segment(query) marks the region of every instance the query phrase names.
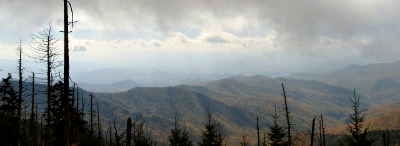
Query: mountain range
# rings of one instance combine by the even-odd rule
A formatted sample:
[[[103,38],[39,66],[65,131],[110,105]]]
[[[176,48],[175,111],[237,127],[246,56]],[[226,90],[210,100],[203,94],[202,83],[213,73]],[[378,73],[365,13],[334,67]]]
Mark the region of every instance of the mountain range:
[[[288,95],[288,103],[294,125],[295,132],[310,130],[312,117],[324,116],[325,125],[328,133],[343,133],[344,127],[349,121],[349,116],[352,112],[350,98],[354,97],[354,86],[357,96],[361,96],[361,111],[366,114],[372,129],[380,129],[388,127],[394,129],[400,129],[399,125],[400,117],[396,116],[400,114],[400,110],[397,106],[400,102],[398,95],[400,88],[400,61],[395,63],[360,65],[352,65],[331,73],[317,74],[304,73],[294,74],[286,77],[270,78],[262,75],[250,76],[237,75],[232,77],[195,84],[163,87],[137,87],[112,93],[107,93],[107,88],[116,87],[136,86],[134,81],[130,80],[108,86],[101,92],[94,92],[94,102],[99,104],[101,116],[102,125],[106,125],[114,119],[120,124],[129,117],[135,117],[139,115],[144,119],[146,127],[158,141],[166,140],[169,129],[173,127],[175,114],[179,115],[179,119],[191,134],[194,139],[198,139],[201,132],[202,124],[206,119],[205,112],[207,107],[213,111],[216,119],[220,122],[227,139],[227,144],[233,144],[238,142],[242,133],[247,133],[251,140],[255,140],[256,117],[259,117],[262,131],[266,131],[272,120],[271,116],[276,106],[280,115],[279,123],[284,125],[282,83]],[[89,111],[89,91],[80,89],[79,94],[84,98],[85,110]]]
[[[193,134],[195,138],[199,135],[205,118],[205,109],[208,105],[214,112],[216,119],[220,121],[229,141],[239,140],[241,131],[252,131],[249,135],[255,135],[256,116],[260,116],[262,128],[267,128],[272,120],[271,116],[276,105],[281,116],[280,123],[284,125],[283,110],[282,82],[289,96],[288,101],[296,132],[309,129],[312,117],[322,114],[329,132],[344,132],[336,129],[348,123],[351,110],[351,103],[349,99],[353,97],[355,87],[356,95],[361,97],[361,103],[362,111],[368,115],[370,121],[378,121],[384,117],[399,111],[394,104],[399,103],[398,93],[400,72],[400,61],[395,63],[360,65],[353,65],[327,74],[294,74],[284,78],[271,78],[259,75],[255,76],[238,76],[191,85],[181,85],[165,87],[137,87],[120,93],[95,93],[98,102],[105,103],[103,112],[121,119],[125,119],[129,116],[142,115],[148,126],[154,133],[156,137],[166,139],[166,134],[173,124],[175,114],[177,113],[184,124]],[[115,117],[104,116],[104,120],[110,120]],[[392,128],[399,128],[396,124],[392,124]],[[398,118],[392,118],[392,121],[398,121]],[[380,124],[374,124],[378,128]]]

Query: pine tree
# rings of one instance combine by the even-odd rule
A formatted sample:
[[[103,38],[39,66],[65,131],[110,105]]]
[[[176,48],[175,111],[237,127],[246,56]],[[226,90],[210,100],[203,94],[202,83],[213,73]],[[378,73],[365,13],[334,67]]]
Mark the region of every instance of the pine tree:
[[[273,125],[269,126],[270,132],[268,133],[268,137],[271,142],[270,141],[271,146],[282,146],[284,145],[284,141],[283,139],[285,136],[284,127],[283,127],[278,124],[279,122],[279,117],[280,117],[277,113],[277,109],[275,104],[275,111],[273,115],[272,114],[273,121]]]
[[[142,120],[141,116],[137,116],[139,117],[136,117],[136,121],[134,122],[133,123],[133,142],[135,146],[152,146],[153,144],[153,140],[150,133],[146,132],[145,131],[144,126],[144,122]]]
[[[199,146],[222,146],[224,138],[220,128],[220,123],[213,118],[213,113],[208,107],[206,110],[207,121],[204,123],[203,124],[203,125],[205,129],[202,130],[201,140],[198,143]]]
[[[169,131],[171,132],[169,136],[168,135],[169,145],[172,146],[191,146],[192,144],[192,140],[190,140],[190,137],[188,132],[184,129],[180,128],[179,124],[178,123],[178,116],[176,113],[175,117],[174,128]]]
[[[18,126],[17,124],[19,119],[17,115],[18,111],[18,94],[14,89],[10,81],[12,78],[11,74],[8,74],[7,78],[2,78],[2,83],[0,87],[0,101],[2,102],[0,105],[0,145],[17,145],[18,141]]]
[[[364,127],[365,121],[365,114],[361,114],[360,111],[360,97],[357,97],[356,93],[354,88],[354,99],[349,98],[352,104],[352,108],[354,113],[350,116],[351,121],[348,125],[347,127],[347,131],[351,134],[351,136],[347,136],[346,141],[347,145],[358,146],[370,146],[375,140],[372,138],[368,138],[369,127]]]

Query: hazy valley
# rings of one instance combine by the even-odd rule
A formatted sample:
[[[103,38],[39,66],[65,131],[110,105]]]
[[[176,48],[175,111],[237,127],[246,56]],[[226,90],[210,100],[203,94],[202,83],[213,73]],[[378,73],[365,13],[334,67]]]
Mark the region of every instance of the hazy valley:
[[[325,74],[294,74],[288,77],[271,78],[264,76],[244,76],[240,75],[223,79],[188,85],[181,85],[165,87],[135,87],[127,91],[112,93],[94,92],[94,100],[100,104],[103,122],[116,118],[120,120],[141,115],[154,136],[166,140],[166,134],[173,125],[174,117],[176,113],[192,133],[195,139],[200,133],[200,128],[205,119],[205,108],[209,105],[222,125],[229,142],[237,141],[240,137],[242,130],[250,135],[255,135],[256,116],[260,116],[262,128],[269,127],[275,104],[283,115],[282,82],[289,96],[289,106],[295,125],[295,132],[310,130],[310,124],[313,117],[322,114],[326,119],[327,133],[342,133],[346,130],[342,127],[348,123],[351,110],[351,103],[349,98],[353,97],[353,87],[361,98],[361,104],[362,112],[367,114],[367,118],[371,123],[371,129],[383,129],[387,127],[394,129],[399,129],[398,124],[400,109],[396,106],[400,101],[397,93],[400,89],[400,80],[394,80],[400,77],[400,63],[396,63],[361,65],[352,65],[334,72]],[[120,84],[125,87],[138,85],[132,84]],[[118,83],[107,88],[119,87]],[[86,100],[89,92],[84,92]],[[127,83],[134,83],[132,80]],[[283,124],[283,116],[281,118]]]

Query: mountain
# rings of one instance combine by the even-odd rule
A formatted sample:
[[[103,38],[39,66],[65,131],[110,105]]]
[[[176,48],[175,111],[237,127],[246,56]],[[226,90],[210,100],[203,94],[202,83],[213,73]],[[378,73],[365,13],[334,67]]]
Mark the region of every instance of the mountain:
[[[146,71],[148,72],[126,69],[119,69],[105,68],[103,69],[98,69],[93,71],[87,72],[76,72],[71,74],[71,78],[75,81],[77,81],[88,90],[93,91],[100,91],[104,92],[104,89],[107,88],[106,90],[112,92],[119,92],[123,89],[130,89],[134,87],[156,87],[173,86],[183,84],[195,84],[212,80],[215,80],[229,77],[235,74],[213,73],[184,72],[173,73],[155,70],[156,71]],[[114,83],[117,81],[133,81],[128,84],[131,87],[119,85],[121,83]],[[113,87],[109,85],[112,84],[119,86],[117,87]]]
[[[240,134],[245,130],[251,140],[254,140],[256,117],[260,116],[260,124],[264,131],[270,125],[272,120],[270,116],[273,112],[276,105],[281,116],[280,121],[281,125],[285,123],[283,109],[282,82],[289,97],[288,98],[288,103],[294,125],[295,132],[310,129],[310,125],[311,119],[315,116],[324,115],[325,125],[328,129],[327,133],[333,133],[348,121],[348,114],[351,113],[351,104],[348,98],[353,97],[353,90],[312,80],[307,80],[288,78],[271,78],[263,76],[234,76],[234,77],[211,81],[193,85],[183,85],[164,87],[136,87],[132,89],[121,92],[111,93],[102,92],[94,93],[94,103],[99,104],[101,116],[102,125],[108,125],[114,118],[119,125],[124,125],[124,121],[129,117],[135,118],[140,115],[144,119],[147,129],[151,130],[152,135],[158,140],[166,140],[169,129],[173,127],[174,117],[176,113],[195,139],[200,135],[202,124],[205,120],[205,110],[208,105],[214,111],[216,119],[221,122],[223,130],[226,135],[228,145],[236,145],[240,138]],[[389,103],[378,104],[374,102],[376,99],[367,95],[361,95],[361,108],[363,112],[367,113],[367,117],[371,122],[382,121],[382,117],[388,117],[399,112],[394,113],[390,111],[393,108],[387,108]],[[90,100],[88,91],[80,89],[74,94],[79,94],[85,104],[85,110],[88,114]],[[38,96],[40,102],[45,103],[44,96]],[[394,125],[398,119],[393,118],[389,121]],[[39,89],[43,91],[44,85],[38,85]],[[41,104],[39,108],[44,110],[45,104]],[[376,127],[383,127],[384,125],[376,123]],[[27,91],[30,90],[28,85]],[[395,106],[390,103],[391,107]],[[80,104],[82,107],[82,100]]]
[[[351,111],[350,104],[348,98],[353,96],[353,91],[342,87],[333,86],[315,81],[299,80],[295,79],[279,78],[274,79],[263,76],[236,76],[231,78],[223,79],[196,85],[182,85],[170,87],[137,87],[127,91],[118,93],[95,93],[96,102],[101,103],[102,113],[104,112],[104,120],[110,121],[114,116],[120,119],[125,119],[129,116],[133,117],[136,115],[141,114],[148,124],[148,128],[154,132],[154,136],[166,139],[166,134],[172,126],[175,113],[178,113],[180,118],[196,138],[200,134],[200,130],[205,119],[205,109],[208,104],[214,112],[216,117],[221,123],[229,141],[233,141],[239,139],[241,130],[247,130],[254,131],[256,120],[256,115],[260,116],[262,127],[267,127],[271,120],[270,116],[273,112],[275,104],[280,109],[282,109],[283,100],[282,93],[282,83],[284,83],[286,91],[289,95],[288,102],[295,126],[295,130],[304,130],[309,128],[310,120],[316,115],[322,114],[326,117],[325,121],[327,126],[333,126],[342,125]],[[364,109],[372,105],[363,103]],[[282,110],[279,110],[282,116]]]
[[[345,68],[329,73],[316,74],[306,73],[299,73],[290,75],[291,78],[310,80],[314,80],[328,84],[339,86],[350,89],[352,89],[355,87],[358,92],[368,96],[369,97],[376,99],[374,102],[383,103],[388,101],[395,102],[400,102],[399,94],[400,88],[400,61],[396,62],[390,63],[384,63],[361,65],[351,65]]]
[[[79,87],[80,87],[88,91],[95,92],[110,92],[108,93],[117,92],[121,92],[126,91],[135,87],[137,87],[144,86],[139,83],[137,83],[129,79],[125,79],[118,82],[116,82],[109,84],[90,83],[78,82]]]

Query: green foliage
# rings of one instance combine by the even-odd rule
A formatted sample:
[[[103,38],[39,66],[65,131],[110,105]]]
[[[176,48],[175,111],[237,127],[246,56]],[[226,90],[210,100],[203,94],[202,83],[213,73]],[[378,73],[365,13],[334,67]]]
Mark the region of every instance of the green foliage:
[[[275,111],[273,115],[272,114],[273,121],[273,125],[269,126],[270,132],[268,133],[268,137],[271,142],[270,141],[271,146],[280,146],[284,145],[285,129],[284,127],[279,125],[278,122],[280,116],[277,114],[276,105],[275,107]]]
[[[351,137],[349,136],[348,135],[345,142],[349,145],[354,146],[370,146],[375,141],[373,138],[369,138],[368,136],[368,132],[369,128],[364,126],[365,122],[365,114],[361,114],[359,109],[360,105],[360,97],[357,97],[354,89],[354,99],[350,99],[353,105],[352,106],[353,112],[354,112],[351,116],[350,114],[351,121],[347,127],[347,131],[351,134]]]
[[[144,123],[142,122],[143,123],[135,124],[133,125],[134,131],[133,138],[133,142],[135,146],[151,146],[153,145],[153,141],[150,134],[145,132],[144,129]]]
[[[8,74],[7,78],[3,78],[2,83],[0,87],[0,94],[1,102],[2,102],[0,106],[0,145],[17,145],[18,137],[18,131],[17,124],[19,121],[18,122],[17,111],[18,97],[17,93],[14,89],[10,82],[12,78],[11,74]]]
[[[7,78],[3,78],[2,84],[0,87],[0,95],[2,103],[0,107],[1,112],[4,114],[14,117],[16,116],[16,112],[18,103],[18,97],[17,93],[12,86],[10,81],[12,78],[11,74],[8,74]]]
[[[174,128],[170,130],[170,135],[168,137],[169,145],[172,146],[192,146],[192,140],[190,138],[189,134],[184,127],[183,129],[179,126],[177,117],[177,114],[175,118]]]
[[[54,145],[63,145],[63,127],[64,123],[63,112],[63,108],[62,101],[64,86],[63,82],[59,81],[50,89],[52,89],[51,93],[52,93],[51,97],[53,101],[51,105],[51,114],[52,114],[50,126],[52,133],[50,137],[51,143]],[[85,114],[80,111],[77,111],[72,103],[72,99],[70,97],[69,101],[70,113],[69,112],[70,117],[70,121],[67,122],[71,132],[70,139],[72,143],[79,143],[79,145],[96,145],[100,143],[99,138],[93,135],[89,131],[88,122],[81,117]]]
[[[199,146],[222,146],[224,138],[224,137],[221,131],[220,123],[213,118],[213,113],[208,107],[206,112],[207,118],[207,120],[204,124],[203,122],[204,129],[202,131],[201,139],[198,143]]]

